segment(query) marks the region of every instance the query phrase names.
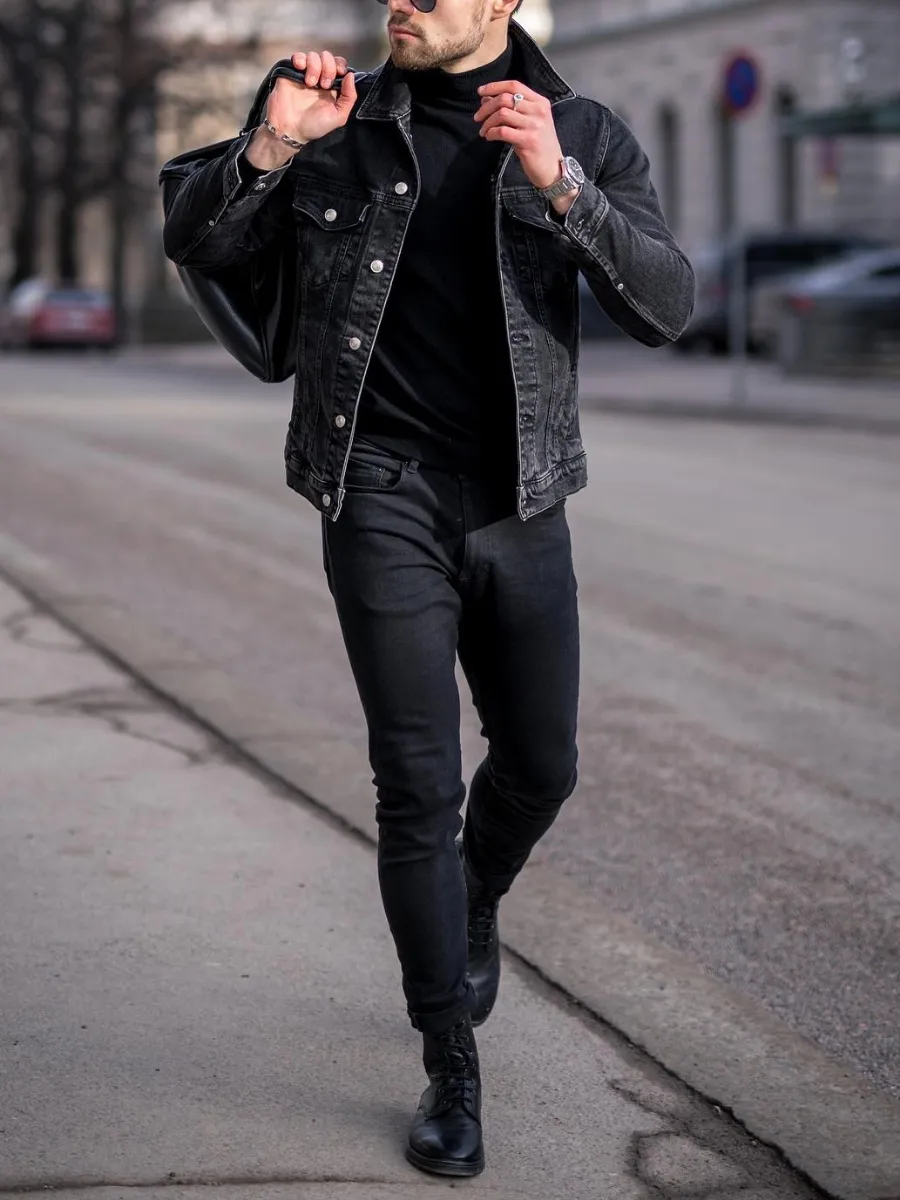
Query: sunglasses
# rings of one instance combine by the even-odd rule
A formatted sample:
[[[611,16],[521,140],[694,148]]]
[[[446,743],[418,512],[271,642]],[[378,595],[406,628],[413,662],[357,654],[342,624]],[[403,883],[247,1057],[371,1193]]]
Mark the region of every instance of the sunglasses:
[[[411,0],[416,10],[422,13],[429,13],[433,12],[436,6],[437,0]],[[379,0],[380,3],[386,6],[389,0]]]

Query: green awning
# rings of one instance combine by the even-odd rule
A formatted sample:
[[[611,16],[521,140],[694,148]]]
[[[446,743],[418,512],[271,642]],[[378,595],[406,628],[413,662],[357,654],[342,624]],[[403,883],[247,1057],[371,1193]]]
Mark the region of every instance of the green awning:
[[[875,103],[860,103],[833,109],[807,112],[797,112],[784,117],[781,122],[781,128],[785,136],[800,138],[809,137],[875,136],[900,135],[900,95]]]

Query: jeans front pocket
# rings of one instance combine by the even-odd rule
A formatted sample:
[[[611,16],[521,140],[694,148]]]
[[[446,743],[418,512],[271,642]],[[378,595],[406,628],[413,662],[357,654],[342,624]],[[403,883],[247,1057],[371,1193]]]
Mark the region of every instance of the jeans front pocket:
[[[387,493],[396,490],[400,485],[411,464],[394,456],[389,452],[367,444],[358,444],[353,447],[344,478],[343,487],[347,493],[363,494],[368,493]]]

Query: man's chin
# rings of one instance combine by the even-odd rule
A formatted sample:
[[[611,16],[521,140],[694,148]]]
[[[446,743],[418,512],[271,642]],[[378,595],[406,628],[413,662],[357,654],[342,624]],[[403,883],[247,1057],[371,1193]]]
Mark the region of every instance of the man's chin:
[[[424,44],[418,39],[407,38],[398,40],[392,47],[391,56],[392,60],[397,67],[406,70],[419,70],[430,69],[435,65],[434,56]]]

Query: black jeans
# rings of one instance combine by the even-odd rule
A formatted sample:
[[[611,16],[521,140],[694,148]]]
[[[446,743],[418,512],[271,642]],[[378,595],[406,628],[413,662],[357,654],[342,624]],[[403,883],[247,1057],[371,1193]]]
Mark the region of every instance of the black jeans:
[[[436,1033],[458,1021],[469,1009],[465,887],[455,847],[465,795],[461,764],[459,691],[455,674],[457,654],[469,683],[489,748],[470,788],[464,833],[466,852],[475,875],[489,888],[505,893],[575,787],[579,652],[576,587],[564,501],[524,523],[515,515],[512,489],[399,460],[384,450],[362,445],[355,448],[347,471],[345,508],[336,522],[323,521],[326,571],[368,725],[370,758],[377,792],[379,878],[386,914],[398,951],[409,1014],[415,1028]]]

